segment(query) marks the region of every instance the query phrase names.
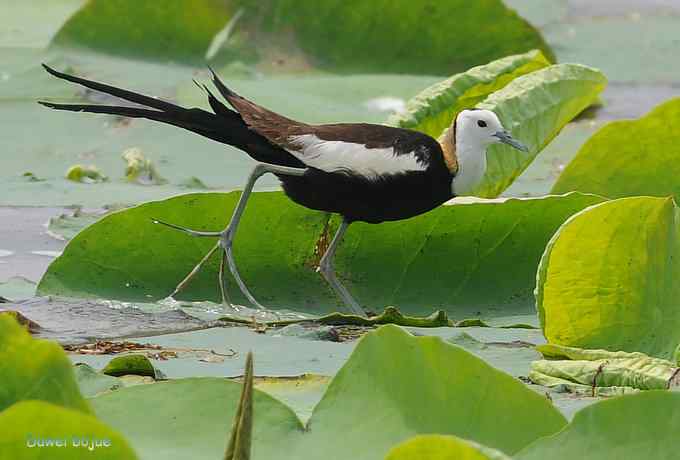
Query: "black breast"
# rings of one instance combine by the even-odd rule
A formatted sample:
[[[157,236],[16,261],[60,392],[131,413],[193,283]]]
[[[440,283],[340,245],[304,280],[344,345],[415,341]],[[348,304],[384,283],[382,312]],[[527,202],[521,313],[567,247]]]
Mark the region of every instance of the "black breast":
[[[452,176],[445,170],[430,170],[391,175],[369,180],[365,178],[345,173],[329,173],[311,168],[305,176],[300,177],[284,176],[280,177],[284,191],[293,201],[308,208],[341,214],[350,221],[362,221],[372,223],[409,218],[427,212],[452,198],[451,187]]]

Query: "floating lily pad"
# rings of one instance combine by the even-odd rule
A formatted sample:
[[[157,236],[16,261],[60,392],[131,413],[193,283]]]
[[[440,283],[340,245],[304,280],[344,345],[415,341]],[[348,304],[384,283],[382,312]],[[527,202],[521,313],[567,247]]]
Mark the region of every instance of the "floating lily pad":
[[[123,387],[123,383],[117,378],[98,372],[90,366],[84,363],[78,363],[74,366],[76,379],[78,383],[81,393],[86,397],[92,397],[104,392],[109,391],[116,390]]]
[[[552,193],[562,193],[574,190],[594,193],[613,198],[644,195],[661,196],[673,195],[680,200],[680,166],[677,160],[680,142],[680,97],[667,102],[657,107],[651,112],[638,120],[615,121],[604,126],[587,141],[559,177],[553,188]]]
[[[650,391],[644,393],[605,400],[592,405],[577,412],[572,422],[558,434],[538,440],[515,456],[515,460],[571,460],[575,459],[602,460],[636,460],[644,458],[655,459],[673,459],[677,457],[677,434],[680,430],[680,393],[661,391]]]
[[[453,317],[469,316],[482,310],[499,314],[508,308],[532,310],[536,268],[545,245],[556,229],[572,214],[603,199],[593,195],[572,194],[539,199],[473,200],[456,200],[429,213],[409,220],[375,225],[357,223],[351,227],[338,253],[337,266],[360,301],[373,308],[396,304],[405,315],[428,315],[434,308],[447,310]],[[78,234],[49,268],[39,286],[39,293],[71,296],[142,300],[164,298],[214,244],[213,239],[195,238],[152,223],[154,218],[198,229],[215,230],[224,228],[239,194],[202,193],[185,195],[110,214]],[[271,306],[324,314],[336,309],[339,304],[315,269],[320,257],[318,241],[329,236],[336,221],[327,226],[328,216],[293,204],[279,191],[252,195],[235,241],[235,256],[243,277],[260,300]],[[218,261],[216,256],[191,283],[182,298],[219,300],[217,277]],[[236,302],[245,302],[231,283],[230,292]],[[488,289],[491,278],[495,288]]]
[[[671,198],[634,197],[605,202],[587,209],[569,219],[557,232],[546,248],[537,275],[536,303],[542,328],[548,341],[555,344],[588,349],[604,349],[614,351],[643,352],[656,357],[671,358],[680,342],[680,310],[676,306],[680,299],[680,240],[679,211]]]
[[[307,431],[289,408],[259,391],[254,392],[253,458],[308,459],[382,459],[393,445],[420,433],[454,434],[512,453],[538,438],[556,432],[565,425],[565,420],[548,401],[512,377],[496,370],[460,348],[433,337],[414,337],[396,326],[385,326],[366,335],[357,346],[352,356],[331,383],[309,422]],[[225,448],[225,421],[233,418],[239,398],[240,385],[220,379],[205,378],[177,380],[123,389],[92,399],[97,415],[123,432],[144,459],[184,459],[213,459]]]

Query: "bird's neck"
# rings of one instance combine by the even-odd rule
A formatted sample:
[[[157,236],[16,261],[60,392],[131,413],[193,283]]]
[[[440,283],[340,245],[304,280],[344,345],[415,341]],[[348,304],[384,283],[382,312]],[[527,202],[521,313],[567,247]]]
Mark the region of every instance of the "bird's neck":
[[[445,130],[438,140],[440,144],[446,166],[453,177],[458,173],[459,167],[456,151],[456,129],[455,124]]]
[[[485,173],[487,165],[486,154],[486,147],[481,146],[477,143],[466,141],[465,136],[459,136],[457,123],[453,123],[450,127],[446,129],[439,139],[443,154],[445,163],[453,178],[451,187],[453,196],[467,195],[477,186],[482,179]]]
[[[486,147],[481,145],[477,142],[472,143],[465,140],[464,136],[456,136],[455,144],[455,148],[457,156],[458,169],[452,182],[452,191],[454,196],[469,195],[481,181],[485,173],[487,165],[486,152]]]

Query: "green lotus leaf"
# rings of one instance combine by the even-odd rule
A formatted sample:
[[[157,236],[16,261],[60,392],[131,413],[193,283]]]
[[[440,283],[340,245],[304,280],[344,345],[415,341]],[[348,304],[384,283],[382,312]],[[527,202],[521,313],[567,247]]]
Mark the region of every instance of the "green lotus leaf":
[[[514,457],[517,460],[570,460],[577,459],[602,460],[674,459],[678,457],[676,437],[680,429],[680,393],[655,390],[647,392],[604,400],[578,411],[569,425],[559,433],[539,440],[526,448]]]
[[[558,64],[518,77],[480,103],[476,107],[494,111],[508,130],[512,131],[514,137],[520,140],[529,147],[529,153],[522,152],[505,145],[492,145],[487,152],[488,166],[484,179],[472,193],[477,196],[494,197],[501,193],[526,169],[536,156],[561,130],[571,120],[594,102],[607,84],[606,77],[596,69],[575,64]]]
[[[550,343],[580,348],[635,352],[642,352],[652,356],[668,359],[672,357],[680,340],[680,311],[677,307],[680,297],[680,250],[678,209],[671,198],[633,197],[606,202],[587,209],[573,216],[560,228],[548,245],[541,261],[537,277],[536,301],[540,322],[545,336]]]
[[[479,200],[458,199],[429,213],[409,220],[374,225],[359,223],[352,225],[338,253],[337,267],[356,296],[365,304],[377,310],[386,305],[397,305],[403,314],[418,316],[431,313],[435,309],[446,309],[454,319],[474,315],[480,310],[497,312],[511,308],[531,313],[536,269],[545,245],[556,230],[572,214],[603,199],[593,195],[571,194],[534,199]],[[234,192],[229,194],[215,193],[188,194],[110,214],[78,234],[49,268],[38,287],[39,293],[79,297],[98,297],[145,301],[166,297],[214,244],[213,239],[195,238],[152,223],[153,218],[204,230],[223,229],[240,194]],[[253,193],[235,240],[235,257],[243,278],[259,299],[274,308],[286,307],[321,314],[335,310],[340,305],[316,270],[323,242],[331,236],[338,221],[322,213],[310,211],[292,203],[280,192]],[[217,277],[218,258],[214,257],[179,298],[219,300]],[[234,283],[230,281],[229,290],[235,302],[245,302]],[[488,289],[489,278],[494,280],[494,289]]]
[[[473,107],[494,92],[499,90],[518,77],[549,66],[551,64],[540,51],[534,50],[524,54],[510,56],[473,68],[430,86],[408,101],[405,113],[393,115],[387,122],[391,125],[420,131],[438,138],[451,124],[454,117],[463,109]]]
[[[331,382],[305,428],[291,409],[257,389],[253,394],[254,420],[252,438],[254,459],[382,459],[394,445],[418,434],[436,433],[460,436],[512,454],[540,437],[555,433],[566,424],[564,417],[544,397],[529,389],[516,379],[493,368],[477,357],[436,337],[415,337],[398,327],[389,325],[367,334],[357,345],[349,360]],[[215,459],[223,453],[229,424],[237,410],[241,389],[239,383],[213,378],[192,378],[127,388],[94,398],[92,402],[98,417],[122,432],[144,459]]]
[[[637,120],[614,121],[604,126],[583,145],[576,156],[567,166],[558,179],[553,188],[553,193],[562,193],[573,190],[596,193],[613,198],[644,195],[680,197],[680,165],[677,160],[680,142],[680,98],[676,98],[660,105],[643,117]]]
[[[267,2],[255,0],[239,0],[235,3],[244,8],[244,21],[252,15],[260,21],[260,31],[267,33],[269,45],[283,43],[284,52],[297,45],[314,65],[327,70],[348,72],[415,73],[437,75],[448,75],[505,56],[539,48],[552,62],[555,58],[538,31],[500,0],[469,3],[464,0],[450,0],[446,2],[397,0],[388,2],[368,2],[361,0],[331,0],[321,3],[311,0],[278,0]]]
[[[233,59],[259,63],[261,67],[270,70],[308,70],[312,68],[335,71],[362,73],[366,72],[447,75],[508,55],[539,49],[553,62],[554,56],[538,31],[500,0],[489,0],[471,5],[463,0],[452,0],[445,3],[400,0],[392,2],[365,2],[361,0],[316,2],[311,0],[276,0],[272,1],[240,0],[229,2],[214,0],[156,2],[151,0],[91,0],[64,24],[53,40],[53,44],[80,46],[108,53],[148,58],[195,62],[221,55]],[[279,64],[272,69],[272,60]],[[474,47],[469,38],[474,37]]]
[[[415,459],[422,460],[512,460],[508,456],[497,450],[482,446],[476,443],[452,436],[430,435],[419,435],[395,447],[390,451],[385,460],[411,460]]]
[[[91,415],[42,401],[21,401],[0,412],[0,458],[7,459],[36,460],[44,459],[57,460],[134,460],[138,458],[125,439],[119,434],[102,423]]]
[[[9,315],[0,315],[0,411],[20,401],[27,400],[42,400],[86,413],[90,412],[89,406],[79,391],[71,363],[58,343],[35,339]],[[4,457],[0,454],[0,458],[19,458],[17,457]]]
[[[151,0],[90,0],[65,23],[52,40],[52,45],[83,47],[112,54],[148,58],[155,60],[173,60],[195,62],[201,62],[215,34],[225,26],[231,16],[225,2],[217,0],[166,0],[162,2]]]

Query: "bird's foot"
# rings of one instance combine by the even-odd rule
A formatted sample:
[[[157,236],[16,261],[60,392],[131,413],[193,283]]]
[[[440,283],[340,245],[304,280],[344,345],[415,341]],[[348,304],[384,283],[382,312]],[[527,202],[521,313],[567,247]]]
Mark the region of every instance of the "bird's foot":
[[[230,307],[236,311],[240,311],[240,307],[232,302],[227,290],[227,285],[225,277],[225,266],[228,266],[231,273],[239,288],[243,294],[256,309],[264,311],[265,307],[254,297],[241,278],[235,263],[233,255],[233,241],[235,233],[235,229],[230,225],[222,231],[215,232],[205,231],[198,231],[181,226],[156,219],[151,220],[156,224],[160,224],[175,230],[197,237],[217,237],[218,241],[212,248],[185,277],[178,284],[169,297],[173,298],[181,292],[199,272],[203,266],[219,248],[222,252],[218,276],[221,297],[223,304]]]

